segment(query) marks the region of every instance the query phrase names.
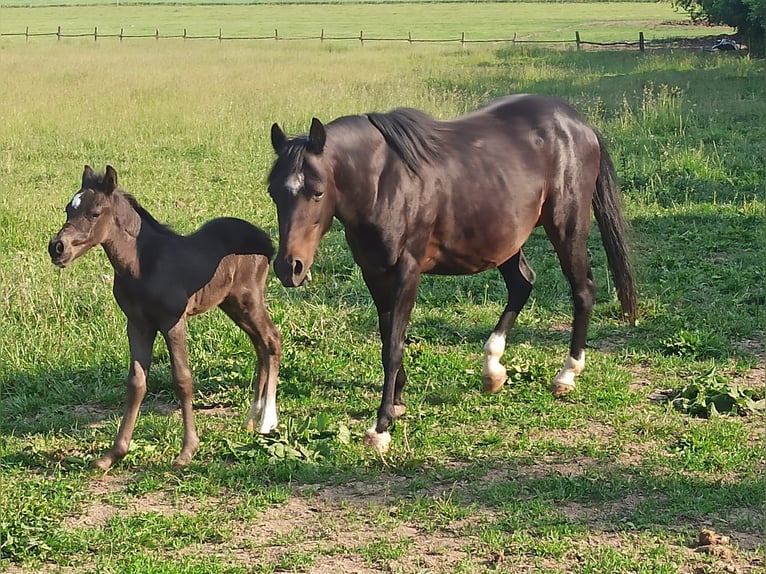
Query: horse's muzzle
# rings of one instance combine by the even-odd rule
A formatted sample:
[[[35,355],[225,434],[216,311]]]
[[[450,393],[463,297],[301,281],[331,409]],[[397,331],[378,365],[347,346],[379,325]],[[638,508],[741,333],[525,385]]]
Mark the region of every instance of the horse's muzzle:
[[[274,262],[274,267],[275,273],[285,287],[295,287],[299,286],[305,281],[306,277],[307,268],[301,260],[292,258],[290,255],[286,257],[277,257]]]
[[[48,252],[51,258],[52,263],[63,268],[67,262],[64,257],[65,253],[65,244],[57,236],[50,240],[48,247]]]

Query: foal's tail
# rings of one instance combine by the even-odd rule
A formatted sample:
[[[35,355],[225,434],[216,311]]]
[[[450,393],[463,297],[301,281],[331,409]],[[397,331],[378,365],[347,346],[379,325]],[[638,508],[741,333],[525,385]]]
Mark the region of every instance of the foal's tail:
[[[608,264],[613,275],[619,300],[623,311],[631,324],[635,326],[637,311],[637,297],[627,241],[628,226],[622,213],[613,163],[606,147],[602,134],[596,131],[600,148],[600,172],[596,182],[596,190],[593,200],[594,213],[599,228],[606,253]]]

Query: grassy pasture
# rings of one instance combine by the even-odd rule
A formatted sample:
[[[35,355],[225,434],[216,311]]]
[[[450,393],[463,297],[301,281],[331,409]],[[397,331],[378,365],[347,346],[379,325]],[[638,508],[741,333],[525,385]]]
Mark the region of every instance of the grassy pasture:
[[[90,33],[98,26],[100,34],[118,34],[122,27],[126,35],[153,34],[157,28],[164,35],[180,35],[186,27],[190,36],[218,35],[220,29],[227,36],[273,36],[276,27],[282,37],[318,37],[323,29],[325,36],[358,37],[361,29],[366,37],[406,39],[409,32],[416,39],[459,39],[464,32],[467,40],[511,39],[516,33],[518,40],[573,41],[577,30],[587,41],[637,41],[639,31],[643,31],[647,40],[731,33],[728,27],[702,27],[688,25],[686,16],[675,11],[669,3],[628,3],[614,2],[583,4],[511,3],[415,3],[397,4],[263,5],[118,5],[110,4],[66,6],[0,7],[0,34],[21,33],[29,26],[30,33],[52,33],[61,25],[62,32],[71,34]]]
[[[160,43],[29,42],[0,39],[0,279],[0,568],[12,572],[652,572],[757,572],[763,568],[764,421],[762,415],[697,418],[646,398],[653,390],[719,383],[764,387],[764,134],[763,63],[723,54],[544,51],[498,47],[376,46],[249,44]],[[147,399],[129,456],[105,477],[90,476],[86,464],[111,442],[119,421],[127,356],[124,322],[109,293],[110,269],[103,253],[94,251],[61,273],[46,260],[45,243],[63,222],[63,207],[77,189],[83,164],[116,166],[122,183],[158,218],[185,234],[210,217],[226,214],[248,218],[276,236],[276,220],[263,184],[272,160],[267,128],[277,119],[290,133],[305,131],[310,120],[412,104],[444,119],[460,114],[496,96],[521,91],[553,93],[569,98],[607,135],[622,182],[640,280],[641,321],[635,329],[621,323],[596,232],[592,239],[594,274],[601,287],[589,338],[588,365],[573,396],[555,402],[545,389],[566,354],[570,308],[566,284],[545,236],[535,233],[526,249],[539,281],[505,352],[511,380],[501,394],[480,394],[481,348],[505,301],[500,275],[424,279],[408,336],[408,414],[395,424],[393,450],[384,462],[364,451],[360,443],[379,400],[381,371],[374,310],[337,225],[322,242],[310,287],[287,291],[270,279],[269,308],[285,339],[279,396],[281,427],[272,439],[252,438],[238,428],[247,410],[252,361],[247,341],[219,312],[190,322],[190,360],[198,383],[195,407],[203,446],[189,469],[175,473],[168,467],[181,442],[166,350],[157,343]],[[732,560],[694,552],[696,535],[705,526],[731,537]]]

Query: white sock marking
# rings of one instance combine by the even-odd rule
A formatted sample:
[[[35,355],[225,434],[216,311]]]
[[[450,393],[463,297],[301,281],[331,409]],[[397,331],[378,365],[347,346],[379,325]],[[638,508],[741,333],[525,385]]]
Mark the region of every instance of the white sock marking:
[[[483,378],[505,377],[506,371],[500,362],[503,353],[506,345],[506,336],[495,333],[492,334],[484,345],[484,362],[482,374]]]
[[[579,358],[575,358],[570,355],[568,355],[564,365],[555,378],[553,384],[557,386],[562,386],[575,387],[574,378],[582,372],[585,366],[585,353],[583,349]]]

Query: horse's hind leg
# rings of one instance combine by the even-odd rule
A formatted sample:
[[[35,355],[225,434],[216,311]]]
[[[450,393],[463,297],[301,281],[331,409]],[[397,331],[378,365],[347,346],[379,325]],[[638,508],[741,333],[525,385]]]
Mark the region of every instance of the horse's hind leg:
[[[590,209],[582,209],[583,216],[578,221],[575,214],[570,212],[569,217],[559,225],[544,221],[546,233],[553,244],[559,258],[562,270],[570,285],[573,300],[574,312],[569,354],[564,365],[550,385],[550,390],[554,396],[562,396],[575,389],[575,377],[581,373],[585,366],[585,343],[596,291],[587,250],[587,238],[590,221]]]
[[[134,322],[129,320],[127,329],[130,349],[130,368],[128,377],[126,381],[126,399],[123,417],[113,446],[98,459],[93,462],[91,466],[106,471],[110,469],[114,463],[122,459],[127,453],[134,430],[140,406],[146,392],[146,382],[151,362],[153,343],[156,336],[156,330],[149,328],[141,328]]]
[[[521,250],[516,255],[498,267],[505,281],[508,292],[508,302],[498,322],[484,347],[484,363],[482,373],[483,388],[485,392],[498,392],[507,379],[506,370],[499,361],[505,349],[507,332],[512,328],[519,313],[529,298],[535,279],[535,274]]]
[[[184,318],[182,318],[166,332],[163,332],[169,351],[171,363],[172,377],[178,398],[181,404],[182,417],[184,430],[182,442],[182,450],[173,463],[173,468],[181,468],[188,465],[199,447],[199,440],[196,430],[194,418],[192,401],[193,393],[193,379],[188,363],[188,355],[186,343],[186,326]]]
[[[281,356],[281,335],[269,316],[265,300],[265,284],[268,271],[268,262],[262,264],[255,263],[256,268],[252,275],[241,274],[248,277],[247,285],[234,288],[227,298],[219,306],[249,337],[255,349],[257,360],[257,370],[253,400],[243,427],[250,432],[256,431],[266,435],[278,425],[276,401],[276,389]],[[257,289],[251,289],[254,284]]]

